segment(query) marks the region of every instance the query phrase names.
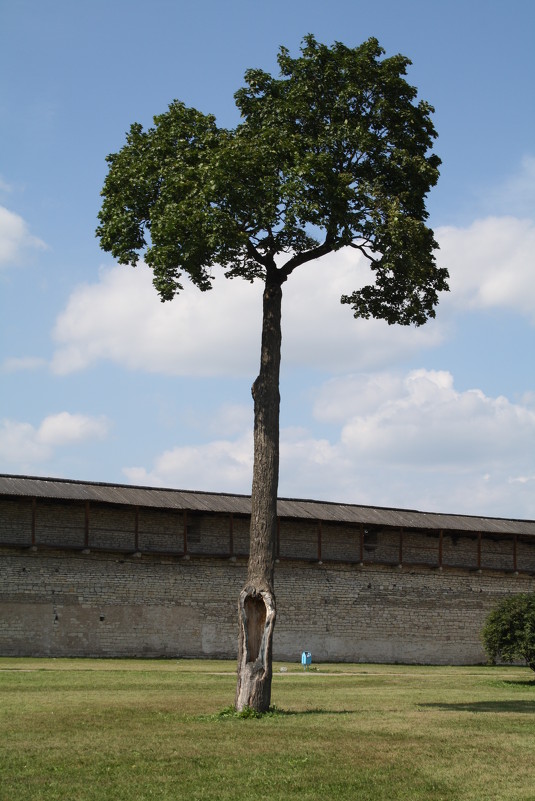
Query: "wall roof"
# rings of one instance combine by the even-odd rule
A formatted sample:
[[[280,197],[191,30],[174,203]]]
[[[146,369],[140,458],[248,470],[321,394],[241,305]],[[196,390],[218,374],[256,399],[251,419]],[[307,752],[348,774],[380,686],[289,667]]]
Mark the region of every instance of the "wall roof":
[[[47,478],[6,475],[0,475],[0,497],[25,497],[74,501],[90,501],[110,504],[217,513],[250,514],[251,508],[250,496],[159,488]],[[535,521],[420,512],[420,511],[294,499],[278,498],[278,515],[282,518],[304,519],[378,526],[473,532],[535,536]]]

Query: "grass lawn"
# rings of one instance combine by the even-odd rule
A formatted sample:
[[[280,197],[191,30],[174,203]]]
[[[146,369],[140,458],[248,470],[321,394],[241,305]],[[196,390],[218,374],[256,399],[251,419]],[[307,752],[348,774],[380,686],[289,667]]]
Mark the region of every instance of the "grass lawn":
[[[535,674],[526,668],[381,666],[377,665],[319,665],[305,674],[300,665],[275,664],[272,699],[279,712],[259,720],[235,718],[218,714],[234,700],[235,663],[211,661],[20,659],[0,658],[0,801],[143,801],[150,799],[306,801],[310,799],[360,801],[469,801],[535,801]]]

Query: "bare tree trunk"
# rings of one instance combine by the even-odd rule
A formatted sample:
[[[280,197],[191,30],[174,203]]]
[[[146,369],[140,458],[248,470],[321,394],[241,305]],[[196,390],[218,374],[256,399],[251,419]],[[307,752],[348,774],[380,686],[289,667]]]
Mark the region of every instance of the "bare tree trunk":
[[[279,417],[280,403],[279,384],[281,341],[281,282],[275,268],[267,271],[263,300],[263,321],[260,372],[252,388],[254,403],[254,457],[250,535],[250,548],[247,581],[240,594],[239,607],[238,675],[235,707],[239,711],[248,706],[258,711],[268,711],[271,698],[272,660],[272,641],[276,615],[276,608],[273,581],[277,527],[277,502],[279,459]]]

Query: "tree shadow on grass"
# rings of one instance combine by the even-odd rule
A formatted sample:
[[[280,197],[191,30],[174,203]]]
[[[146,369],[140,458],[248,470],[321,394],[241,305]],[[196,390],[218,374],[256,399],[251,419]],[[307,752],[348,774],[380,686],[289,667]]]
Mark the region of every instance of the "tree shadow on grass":
[[[277,714],[284,716],[294,716],[317,715],[349,715],[356,714],[356,710],[347,709],[341,710],[334,710],[319,708],[312,708],[314,709],[296,710],[277,710]]]
[[[531,680],[520,680],[522,681],[514,680],[504,680],[500,683],[504,685],[515,686],[528,686],[535,687],[535,679]]]
[[[485,701],[469,703],[437,703],[419,704],[419,708],[429,708],[438,709],[444,711],[461,711],[477,713],[512,713],[535,714],[535,701],[524,701],[520,700],[510,701]]]

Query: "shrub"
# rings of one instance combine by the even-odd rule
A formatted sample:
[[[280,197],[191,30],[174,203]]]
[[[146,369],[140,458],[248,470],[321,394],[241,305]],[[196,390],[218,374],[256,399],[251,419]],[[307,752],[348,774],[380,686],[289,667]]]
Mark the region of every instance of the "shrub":
[[[506,599],[499,604],[488,616],[482,632],[483,643],[490,662],[494,664],[499,661],[510,663],[524,660],[531,669],[535,671],[535,594],[521,594]]]

